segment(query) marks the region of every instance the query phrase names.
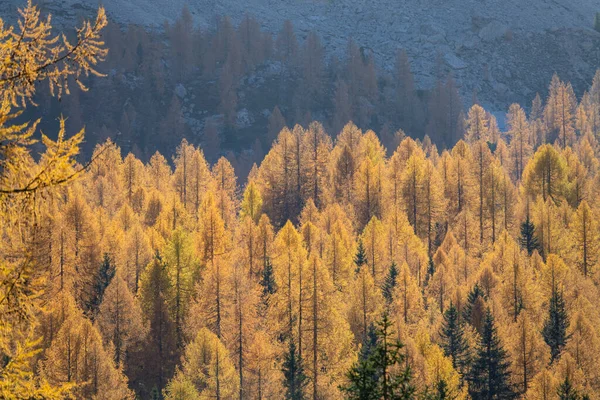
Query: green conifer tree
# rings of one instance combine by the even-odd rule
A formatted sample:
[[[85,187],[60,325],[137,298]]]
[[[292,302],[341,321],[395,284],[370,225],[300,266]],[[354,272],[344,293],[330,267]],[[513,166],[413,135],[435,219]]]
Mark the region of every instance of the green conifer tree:
[[[346,394],[346,398],[352,400],[369,400],[373,399],[394,400],[414,399],[415,389],[411,382],[411,368],[405,361],[405,356],[401,351],[404,346],[399,340],[395,339],[391,321],[386,313],[378,323],[376,328],[377,344],[367,359],[363,359],[354,364],[347,375],[349,381],[348,385],[339,388]]]
[[[467,301],[463,310],[462,315],[463,321],[468,322],[466,323],[472,324],[473,308],[476,302],[480,298],[485,300],[485,294],[482,288],[481,288],[477,282],[469,293],[467,297]]]
[[[435,264],[432,257],[429,257],[428,263],[427,266],[427,275],[426,280],[429,281],[429,279],[435,272]]]
[[[348,386],[339,388],[345,393],[347,399],[352,400],[379,400],[378,385],[378,380],[373,378],[376,376],[376,370],[370,358],[359,360],[350,370],[347,374],[347,378],[350,383]]]
[[[405,362],[405,356],[401,351],[404,346],[398,339],[394,339],[394,333],[392,329],[393,324],[386,312],[377,324],[377,328],[378,344],[371,358],[374,366],[380,375],[380,391],[382,400],[391,400],[412,399],[415,392],[415,388],[411,383],[411,370],[409,364],[395,372],[393,371]]]
[[[376,329],[374,324],[370,322],[367,332],[367,334],[363,341],[359,355],[359,360],[365,360],[369,358],[373,353],[373,352],[376,347],[378,342],[378,338]]]
[[[347,378],[352,384],[346,387],[339,388],[351,399],[370,400],[377,400],[378,390],[379,375],[373,364],[372,359],[373,354],[378,344],[378,338],[375,326],[371,323],[368,329],[367,335],[363,341],[359,354],[358,362],[348,371]]]
[[[469,351],[468,344],[464,336],[464,330],[460,320],[458,311],[456,307],[452,302],[444,313],[440,336],[442,341],[441,346],[446,356],[450,357],[454,368],[464,374],[469,363]]]
[[[426,389],[422,396],[423,400],[448,400],[456,398],[449,393],[448,384],[444,379],[440,379],[434,386],[433,388],[429,387]]]
[[[307,378],[304,371],[303,361],[300,357],[296,348],[296,345],[292,337],[289,341],[289,347],[284,359],[283,368],[285,392],[285,400],[301,400],[305,399],[305,388],[307,383]]]
[[[367,258],[366,251],[363,244],[362,239],[360,239],[358,245],[358,247],[356,255],[355,254],[354,262],[356,266],[356,273],[358,273],[359,272],[361,267],[367,263]]]
[[[550,348],[551,358],[551,363],[558,359],[568,340],[567,329],[569,322],[564,299],[562,293],[555,287],[552,292],[548,312],[548,316],[544,324],[542,332],[545,341]]]
[[[522,248],[526,249],[530,256],[534,250],[540,250],[539,240],[535,234],[535,226],[530,219],[528,214],[526,220],[521,224],[519,242]]]
[[[436,390],[434,399],[437,400],[442,400],[451,399],[447,383],[444,379],[440,379],[437,384],[436,386]]]
[[[146,268],[142,276],[140,288],[140,303],[144,317],[149,326],[149,332],[140,348],[143,368],[140,379],[147,388],[156,387],[160,394],[174,373],[176,361],[179,357],[175,339],[175,328],[168,305],[172,296],[172,284],[169,278],[167,267],[157,251],[155,258]]]
[[[262,295],[263,301],[267,297],[275,293],[277,289],[273,268],[270,258],[267,257],[261,276],[261,280],[259,282],[262,287]]]
[[[584,400],[589,397],[585,395],[580,395],[579,393],[572,384],[570,380],[569,374],[566,374],[564,381],[562,382],[557,391],[560,400]]]
[[[397,283],[397,277],[399,273],[398,269],[394,261],[390,266],[382,287],[382,292],[387,304],[388,305],[392,303],[393,299],[393,295],[394,289]]]
[[[94,279],[91,296],[89,301],[86,305],[87,307],[88,315],[93,319],[97,314],[106,289],[110,283],[115,273],[115,268],[109,254],[105,253],[101,264],[93,279]]]
[[[267,257],[265,261],[264,265],[259,282],[260,287],[261,285],[260,302],[258,306],[258,311],[260,315],[266,318],[267,314],[270,304],[271,296],[277,291],[277,287],[275,279],[274,271],[271,263],[270,258]]]
[[[510,382],[510,364],[507,353],[504,349],[498,336],[493,317],[490,310],[488,308],[484,322],[483,329],[475,359],[467,378],[469,385],[469,393],[473,399],[514,399],[517,395]]]

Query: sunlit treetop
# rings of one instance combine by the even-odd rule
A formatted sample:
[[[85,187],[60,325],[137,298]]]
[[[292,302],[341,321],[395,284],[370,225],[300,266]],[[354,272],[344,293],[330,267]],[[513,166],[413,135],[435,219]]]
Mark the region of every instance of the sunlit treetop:
[[[73,177],[74,156],[79,152],[79,146],[83,139],[83,130],[69,139],[65,139],[64,118],[60,120],[59,131],[56,142],[42,134],[42,142],[46,149],[37,165],[32,165],[29,147],[37,141],[32,138],[40,121],[17,124],[10,123],[22,113],[28,102],[33,103],[32,99],[36,92],[37,84],[46,81],[49,85],[51,94],[60,98],[63,94],[70,94],[68,80],[74,80],[82,90],[87,90],[79,78],[91,75],[102,76],[94,67],[100,62],[104,60],[108,52],[99,34],[107,23],[106,15],[104,9],[100,7],[94,22],[86,21],[76,31],[76,39],[73,43],[63,34],[53,35],[50,16],[40,20],[40,10],[29,1],[25,8],[19,9],[20,17],[17,27],[6,26],[0,17],[0,167],[2,171],[0,178],[0,194],[30,193],[42,188],[65,182]]]
[[[63,94],[69,94],[68,78],[72,77],[82,90],[88,90],[80,79],[85,76],[93,75],[101,76],[94,66],[104,60],[108,52],[100,35],[101,30],[108,24],[104,8],[100,7],[94,21],[84,21],[81,27],[76,29],[76,41],[70,41],[64,33],[52,34],[51,15],[47,16],[45,20],[40,18],[40,10],[29,0],[27,6],[19,11],[20,17],[17,27],[5,27],[4,22],[0,17],[0,99],[2,103],[8,101],[14,106],[25,106],[25,101],[30,101],[36,91],[36,84],[47,80],[52,94],[60,98]]]

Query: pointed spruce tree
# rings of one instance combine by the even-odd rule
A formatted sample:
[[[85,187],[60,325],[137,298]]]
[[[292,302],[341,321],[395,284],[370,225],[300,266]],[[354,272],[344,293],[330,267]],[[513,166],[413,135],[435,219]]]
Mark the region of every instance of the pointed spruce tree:
[[[140,349],[142,362],[140,362],[140,380],[144,386],[150,388],[155,386],[160,394],[175,371],[175,366],[179,355],[177,350],[175,328],[168,305],[172,297],[172,286],[166,266],[158,251],[153,260],[146,268],[142,276],[140,288],[140,303],[145,321],[149,324],[149,331]]]
[[[386,312],[377,324],[376,331],[377,341],[375,346],[368,358],[360,360],[352,366],[347,375],[349,383],[339,388],[345,393],[348,400],[369,400],[373,399],[394,400],[414,399],[415,389],[411,382],[411,368],[405,361],[405,355],[401,352],[404,346],[398,339],[394,339],[393,324]]]
[[[427,272],[426,281],[428,282],[435,272],[435,264],[432,257],[429,257],[428,263],[427,266]]]
[[[352,400],[377,400],[380,398],[378,390],[378,379],[376,379],[376,371],[371,358],[361,359],[347,372],[347,378],[350,383],[344,387],[340,387],[340,390],[345,394],[345,398]]]
[[[529,217],[528,213],[526,220],[521,224],[519,242],[522,248],[527,250],[528,254],[531,255],[534,250],[540,250],[540,247],[538,239],[535,233],[535,226]]]
[[[93,278],[92,293],[89,301],[86,305],[88,315],[93,319],[97,315],[100,305],[102,302],[106,289],[109,285],[115,273],[115,268],[110,256],[108,253],[104,253],[103,261]]]
[[[440,336],[442,341],[441,346],[444,351],[445,355],[451,358],[453,366],[459,372],[464,373],[469,363],[469,351],[468,344],[464,336],[464,330],[460,320],[458,311],[455,305],[451,302],[449,306],[444,313]]]
[[[361,267],[367,263],[367,257],[366,252],[362,239],[360,239],[358,244],[358,248],[356,254],[354,258],[354,262],[356,266],[356,273],[358,273],[359,272]]]
[[[469,384],[469,393],[473,399],[513,399],[517,397],[510,381],[510,363],[508,356],[501,343],[494,323],[494,319],[489,309],[487,309],[482,332],[476,356],[467,377]]]
[[[366,337],[364,338],[359,354],[359,360],[367,360],[372,355],[374,350],[376,347],[378,342],[378,338],[376,329],[375,324],[371,323],[368,328]]]
[[[380,389],[381,399],[388,400],[412,399],[415,393],[415,388],[411,382],[411,370],[409,365],[405,361],[405,356],[402,350],[404,346],[398,339],[394,339],[394,333],[392,329],[393,323],[385,312],[383,317],[377,324],[377,330],[378,344],[375,349],[371,358],[376,371],[379,375]]]
[[[382,287],[382,292],[388,306],[392,303],[393,299],[393,295],[394,289],[397,283],[397,277],[399,272],[396,263],[392,262],[390,266]]]
[[[557,393],[560,400],[582,400],[589,399],[589,397],[585,395],[581,395],[572,384],[570,379],[569,374],[566,374],[564,381],[562,382],[557,390]]]
[[[561,291],[554,287],[552,293],[549,305],[548,316],[544,324],[542,331],[542,336],[550,348],[551,359],[551,363],[558,359],[568,340],[567,330],[569,323],[565,302]]]
[[[269,257],[266,257],[265,264],[261,276],[259,283],[262,288],[262,292],[263,302],[266,297],[274,294],[277,289],[274,273],[273,267]]]
[[[290,337],[288,350],[286,353],[282,368],[284,377],[285,395],[285,400],[302,400],[306,398],[305,393],[305,388],[308,382],[304,369],[303,361],[298,353],[294,339]]]
[[[263,269],[261,273],[260,278],[259,284],[261,289],[260,294],[260,302],[258,308],[259,314],[266,317],[271,303],[271,299],[273,294],[277,291],[277,287],[273,267],[269,257],[266,257]]]
[[[373,400],[378,399],[378,386],[379,376],[372,361],[373,354],[378,344],[378,338],[375,326],[372,322],[369,326],[367,334],[363,341],[359,354],[359,359],[346,374],[350,385],[340,388],[346,395],[348,399]]]
[[[452,398],[451,396],[452,396],[448,388],[448,384],[447,383],[444,379],[440,379],[437,383],[436,385],[436,389],[434,393],[434,399],[437,400],[448,400]]]
[[[454,399],[457,397],[451,394],[449,388],[448,390],[448,385],[445,379],[441,378],[431,387],[426,388],[426,389],[422,396],[422,400],[447,400]]]
[[[473,288],[469,293],[467,297],[467,300],[462,312],[462,318],[464,322],[468,323],[474,327],[479,331],[481,319],[483,319],[483,312],[482,305],[485,298],[485,294],[479,283],[476,283]]]

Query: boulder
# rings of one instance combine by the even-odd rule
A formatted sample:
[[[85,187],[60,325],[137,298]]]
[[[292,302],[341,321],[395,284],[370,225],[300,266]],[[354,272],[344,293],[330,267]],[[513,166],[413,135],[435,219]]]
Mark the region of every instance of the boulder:
[[[447,65],[451,68],[455,70],[458,70],[463,69],[467,67],[467,64],[460,58],[455,54],[451,52],[449,52],[444,54],[444,59]]]
[[[254,121],[254,119],[248,109],[244,108],[237,112],[236,121],[236,126],[239,128],[245,128],[251,125]]]
[[[187,91],[185,87],[181,84],[177,84],[174,90],[175,94],[181,99],[182,99],[187,95]]]
[[[483,27],[480,31],[478,36],[484,41],[489,42],[494,41],[504,36],[508,30],[508,26],[499,22],[494,20]]]

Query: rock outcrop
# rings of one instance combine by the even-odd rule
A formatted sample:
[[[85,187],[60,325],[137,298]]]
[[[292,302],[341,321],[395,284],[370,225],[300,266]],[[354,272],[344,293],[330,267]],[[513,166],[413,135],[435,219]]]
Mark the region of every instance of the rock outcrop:
[[[276,33],[286,19],[292,20],[300,40],[312,30],[317,31],[327,49],[327,54],[343,57],[349,38],[371,50],[379,65],[391,70],[397,49],[407,49],[418,85],[425,88],[433,85],[437,60],[442,60],[444,69],[454,74],[466,100],[476,91],[481,102],[493,109],[505,109],[512,102],[529,103],[537,91],[544,94],[553,73],[557,72],[562,79],[571,81],[578,95],[587,88],[596,69],[600,67],[600,33],[593,30],[593,16],[600,8],[598,0],[322,0],[103,0],[104,4],[111,18],[122,23],[135,23],[160,29],[164,21],[176,19],[186,3],[199,26],[212,30],[219,15],[228,15],[237,23],[248,13],[256,17],[266,30]],[[72,20],[80,15],[89,15],[99,0],[40,0],[41,5],[60,21]],[[16,15],[16,7],[26,0],[6,0],[0,3],[0,12],[2,16]]]

